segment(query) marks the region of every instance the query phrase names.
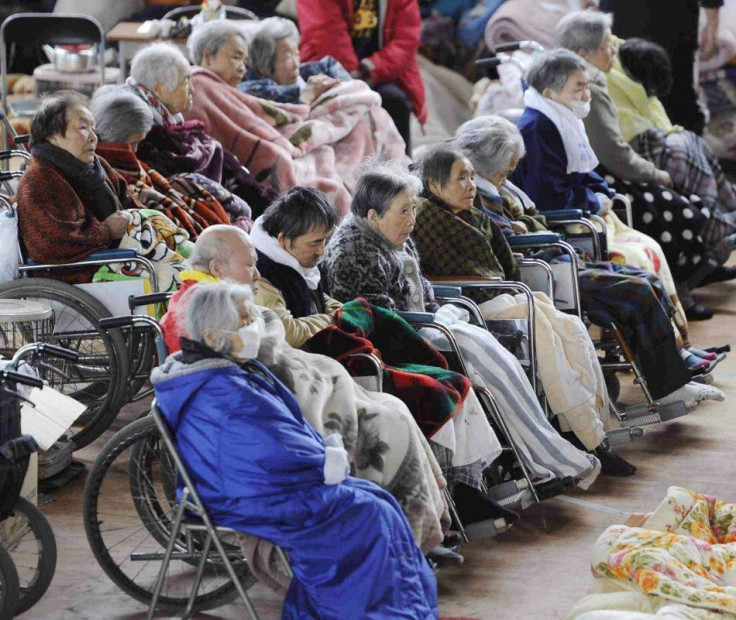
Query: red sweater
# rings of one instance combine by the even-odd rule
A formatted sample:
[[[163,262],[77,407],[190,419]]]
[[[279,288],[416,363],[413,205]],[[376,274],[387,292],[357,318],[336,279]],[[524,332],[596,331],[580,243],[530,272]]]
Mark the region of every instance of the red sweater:
[[[423,125],[427,119],[425,93],[416,56],[418,51],[421,31],[421,21],[418,0],[379,0],[379,6],[387,3],[384,20],[380,25],[382,36],[382,48],[367,58],[375,67],[371,75],[374,84],[396,81],[408,96],[415,114]],[[334,56],[350,73],[358,68],[359,61],[354,51],[349,26],[353,19],[353,0],[296,0],[301,37],[300,52],[302,62],[319,60],[327,55]]]

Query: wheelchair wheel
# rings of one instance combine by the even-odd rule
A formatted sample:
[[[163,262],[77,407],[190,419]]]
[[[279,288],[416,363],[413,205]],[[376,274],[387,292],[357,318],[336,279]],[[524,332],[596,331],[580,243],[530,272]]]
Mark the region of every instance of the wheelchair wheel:
[[[0,618],[13,618],[16,613],[19,596],[19,580],[17,571],[13,561],[8,552],[1,544],[0,546]]]
[[[7,550],[17,570],[19,582],[19,598],[16,610],[17,615],[27,611],[41,598],[48,588],[55,572],[57,557],[57,548],[52,528],[43,513],[26,498],[19,497],[10,517],[5,521],[0,541]]]
[[[42,335],[44,341],[78,351],[81,358],[75,362],[48,357],[43,360],[45,367],[39,369],[41,376],[52,387],[78,400],[88,407],[72,428],[72,440],[78,449],[92,442],[107,429],[125,402],[128,367],[128,358],[124,338],[119,330],[104,331],[97,327],[97,320],[111,315],[104,305],[84,291],[69,284],[50,279],[27,278],[0,285],[0,298],[29,299],[45,302],[51,306],[54,312],[54,325],[52,333]],[[26,335],[24,344],[35,341],[40,337],[38,333]]]
[[[147,417],[135,421],[116,433],[107,443],[94,463],[85,487],[83,512],[86,534],[93,553],[103,570],[117,586],[141,603],[149,604],[169,535],[171,518],[176,505],[173,472],[167,459],[161,457],[165,451],[153,418]],[[172,558],[159,601],[159,607],[171,611],[181,611],[186,606],[195,576],[197,559],[187,558]],[[195,599],[194,610],[199,611],[216,608],[233,600],[238,594],[226,570],[220,563],[213,561],[208,563]],[[245,589],[250,587],[256,582],[241,554],[231,562]],[[174,548],[181,556],[187,551],[182,538]],[[235,551],[237,541],[225,539],[226,547]]]

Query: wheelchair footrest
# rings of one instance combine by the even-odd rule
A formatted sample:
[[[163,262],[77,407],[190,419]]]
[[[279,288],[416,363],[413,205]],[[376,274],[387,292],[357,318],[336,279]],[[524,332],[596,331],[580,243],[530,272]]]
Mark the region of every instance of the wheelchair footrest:
[[[606,439],[610,447],[629,443],[639,439],[644,436],[645,429],[640,426],[634,426],[630,427],[627,427],[620,429],[611,430],[606,433]]]
[[[687,408],[684,401],[678,401],[676,402],[661,406],[659,413],[662,420],[664,422],[684,416],[694,409]]]
[[[465,525],[464,527],[466,535],[469,541],[480,539],[493,537],[505,531],[510,527],[503,518],[498,519],[491,519],[477,522],[469,525]]]
[[[488,489],[487,494],[489,496],[500,505],[506,507],[523,503],[531,497],[531,493],[526,484],[526,481],[517,481],[511,480],[495,486]]]

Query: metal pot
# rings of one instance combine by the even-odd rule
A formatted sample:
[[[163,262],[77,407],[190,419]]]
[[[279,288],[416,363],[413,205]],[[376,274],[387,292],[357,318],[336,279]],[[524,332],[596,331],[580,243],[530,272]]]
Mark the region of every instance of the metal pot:
[[[97,55],[95,47],[79,51],[71,51],[59,46],[52,47],[44,44],[43,48],[46,54],[53,63],[56,71],[67,73],[76,73],[92,71],[97,68]]]

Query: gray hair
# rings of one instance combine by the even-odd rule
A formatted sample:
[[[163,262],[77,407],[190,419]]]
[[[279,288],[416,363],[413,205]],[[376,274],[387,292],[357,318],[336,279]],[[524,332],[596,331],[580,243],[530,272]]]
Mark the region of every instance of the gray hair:
[[[227,19],[216,19],[207,22],[194,29],[187,41],[187,48],[192,62],[197,65],[201,65],[205,51],[211,55],[216,55],[222,46],[227,44],[234,37],[239,37],[247,47],[248,42],[246,36],[242,29]]]
[[[417,177],[393,162],[369,160],[362,166],[363,171],[359,176],[354,188],[351,207],[352,212],[355,216],[366,218],[371,209],[375,210],[379,218],[384,215],[393,199],[403,191],[408,190],[418,194],[422,189],[421,183]]]
[[[95,120],[97,136],[103,141],[110,143],[125,143],[132,133],[148,133],[153,123],[152,109],[124,85],[106,85],[97,89],[92,98],[89,108]]]
[[[154,82],[160,82],[170,91],[175,90],[179,79],[179,71],[182,66],[188,66],[189,62],[185,55],[175,46],[169,43],[157,42],[143,48],[134,55],[131,66],[131,77],[137,82],[152,90]]]
[[[227,243],[228,235],[239,235],[247,245],[252,246],[252,242],[248,234],[243,230],[235,226],[224,224],[218,224],[206,228],[198,237],[188,261],[188,265],[192,269],[209,273],[209,267],[212,260],[217,260],[228,263],[231,258],[240,259],[228,255],[225,248]]]
[[[250,287],[224,282],[216,282],[195,287],[190,297],[186,308],[184,325],[185,331],[193,341],[204,342],[204,332],[209,329],[214,330],[215,342],[209,344],[210,348],[228,357],[232,352],[232,346],[228,334],[223,332],[236,332],[240,326],[242,321],[239,309],[243,303],[253,303],[253,294]]]
[[[283,39],[293,39],[297,45],[300,39],[299,33],[295,24],[287,19],[279,17],[272,17],[263,20],[257,29],[250,43],[248,53],[248,66],[252,71],[261,75],[268,75],[273,72],[275,63],[276,41]]]
[[[565,85],[570,75],[576,71],[586,72],[586,66],[583,60],[572,52],[565,49],[558,49],[539,54],[534,60],[529,68],[525,77],[528,84],[541,94],[547,87],[553,91],[559,93]]]
[[[577,11],[568,14],[562,18],[555,29],[554,42],[555,46],[570,50],[577,53],[581,51],[594,54],[603,43],[607,32],[612,28],[613,19],[612,15],[595,11]]]
[[[458,129],[453,144],[463,152],[471,162],[479,175],[488,178],[496,172],[507,170],[513,159],[521,159],[525,153],[525,147],[523,139],[516,125],[504,118],[497,116],[482,116],[463,123]]]

